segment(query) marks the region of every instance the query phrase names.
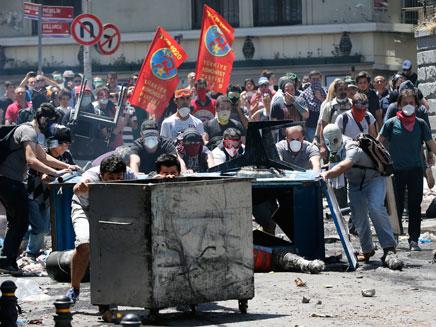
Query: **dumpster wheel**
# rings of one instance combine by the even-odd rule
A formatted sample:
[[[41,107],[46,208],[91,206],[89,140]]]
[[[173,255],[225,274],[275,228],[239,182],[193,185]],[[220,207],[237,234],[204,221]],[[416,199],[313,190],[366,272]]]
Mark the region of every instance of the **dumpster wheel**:
[[[247,313],[248,305],[248,300],[239,300],[238,303],[240,312],[242,313],[240,314],[245,314]]]
[[[196,304],[190,304],[190,308],[193,315],[195,315],[197,313],[198,305]]]
[[[157,321],[158,316],[159,312],[159,309],[150,309],[149,311],[149,315],[148,317],[149,321],[153,322]]]

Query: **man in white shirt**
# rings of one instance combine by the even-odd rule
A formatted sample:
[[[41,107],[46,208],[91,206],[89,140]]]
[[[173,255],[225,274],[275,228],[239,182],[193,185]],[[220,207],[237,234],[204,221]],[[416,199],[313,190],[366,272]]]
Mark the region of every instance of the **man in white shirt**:
[[[202,121],[190,114],[191,108],[190,110],[191,93],[191,89],[180,89],[175,91],[175,98],[174,100],[177,106],[177,112],[164,120],[161,127],[161,136],[169,138],[175,140],[179,134],[183,132],[186,128],[196,128],[202,136],[204,133],[204,129]]]

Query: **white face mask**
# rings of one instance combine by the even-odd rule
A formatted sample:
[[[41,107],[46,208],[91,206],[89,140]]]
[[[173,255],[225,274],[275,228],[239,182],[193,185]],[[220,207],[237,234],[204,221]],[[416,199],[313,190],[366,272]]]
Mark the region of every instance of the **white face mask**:
[[[178,110],[179,115],[183,118],[187,116],[190,112],[190,108],[188,107],[184,107],[179,109]]]
[[[219,119],[223,121],[228,121],[230,117],[231,113],[231,111],[229,110],[224,110],[217,112],[217,114],[218,119]]]
[[[247,94],[250,98],[253,96],[254,92],[252,91],[248,91]]]
[[[88,106],[91,102],[91,100],[92,102],[91,97],[83,97],[82,100],[81,106],[83,107]]]
[[[403,112],[405,116],[411,116],[414,112],[415,114],[415,107],[413,105],[409,104],[405,106],[402,109]]]
[[[158,145],[158,137],[156,136],[149,136],[151,137],[146,137],[144,140],[144,146],[149,149],[152,149]]]
[[[301,142],[297,140],[291,140],[293,141],[289,142],[289,146],[292,152],[299,152],[302,146],[302,142]]]
[[[100,104],[105,105],[108,103],[108,99],[105,97],[103,98],[98,100]]]
[[[232,147],[231,149],[225,148],[224,148],[225,150],[232,158],[235,157],[239,149],[236,149]]]

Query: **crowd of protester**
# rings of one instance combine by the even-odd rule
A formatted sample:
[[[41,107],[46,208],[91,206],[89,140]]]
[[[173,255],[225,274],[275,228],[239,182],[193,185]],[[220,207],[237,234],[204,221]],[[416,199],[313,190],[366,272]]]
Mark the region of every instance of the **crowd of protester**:
[[[383,76],[372,76],[363,71],[334,81],[326,88],[322,86],[322,74],[317,70],[301,78],[291,72],[277,78],[272,71],[263,71],[257,79],[247,78],[242,85],[231,83],[225,95],[208,90],[207,80],[195,78],[195,73],[188,73],[188,85],[178,89],[160,117],[133,106],[129,103],[138,75],[133,73],[126,84],[127,96],[124,103],[120,103],[121,87],[116,73],[108,73],[105,80],[97,75],[81,94],[82,74],[70,71],[54,72],[49,76],[39,73],[29,72],[19,84],[9,81],[5,82],[5,94],[0,100],[0,121],[2,125],[19,125],[14,134],[14,141],[17,145],[24,144],[25,153],[12,153],[0,165],[0,199],[6,209],[9,227],[0,262],[0,271],[17,272],[16,260],[21,239],[29,232],[27,256],[35,258],[43,246],[43,237],[48,231],[48,193],[46,184],[67,171],[79,169],[75,164],[75,156],[81,156],[84,149],[76,149],[72,156],[67,149],[86,133],[90,140],[99,139],[105,142],[104,152],[115,151],[115,155],[106,158],[82,176],[82,181],[75,186],[72,210],[72,219],[76,234],[75,269],[72,273],[72,286],[68,296],[75,301],[79,293],[79,286],[89,255],[89,227],[87,223],[87,183],[103,180],[133,179],[144,173],[153,178],[178,176],[182,173],[206,172],[210,168],[243,155],[249,122],[274,120],[304,122],[304,126],[295,126],[275,131],[274,136],[280,159],[306,169],[321,171],[322,166],[327,164],[330,169],[320,176],[331,180],[340,207],[351,206],[353,223],[361,241],[363,260],[375,254],[369,226],[368,212],[384,250],[395,250],[396,244],[383,201],[386,190],[386,179],[371,166],[372,162],[353,140],[361,133],[370,134],[385,144],[392,155],[398,212],[400,219],[404,208],[404,192],[408,191],[409,237],[410,250],[420,250],[419,241],[424,175],[431,189],[434,183],[430,168],[434,163],[433,155],[436,145],[431,137],[427,102],[417,87],[417,75],[412,73],[410,60],[404,60],[402,70],[388,80]],[[111,127],[86,121],[81,126],[71,125],[79,95],[82,95],[80,110],[98,116],[115,117],[118,107],[123,106],[116,124]],[[24,198],[28,200],[28,206],[17,206],[18,201]],[[11,185],[17,186],[11,191]]]

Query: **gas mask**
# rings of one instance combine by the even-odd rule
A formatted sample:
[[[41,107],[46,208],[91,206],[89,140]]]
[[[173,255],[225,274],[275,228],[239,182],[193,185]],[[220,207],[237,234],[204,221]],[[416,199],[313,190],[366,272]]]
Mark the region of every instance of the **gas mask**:
[[[231,111],[232,110],[222,110],[218,112],[217,111],[217,116],[220,121],[226,122],[230,119]]]
[[[414,114],[415,112],[415,107],[413,105],[409,104],[405,106],[401,109],[404,115],[406,116],[410,116]]]
[[[149,137],[144,137],[144,138],[143,142],[145,147],[150,150],[154,148],[158,145],[158,137],[156,136],[147,136]]]
[[[342,145],[342,139],[343,139],[341,130],[339,128],[336,124],[329,124],[323,129],[323,134],[326,146],[330,152],[330,162],[336,162],[340,161],[340,156],[338,155],[338,151],[339,151]]]
[[[90,105],[92,101],[91,97],[82,97],[82,99],[81,106],[84,107],[88,106]]]
[[[42,116],[38,121],[38,127],[40,131],[45,137],[45,138],[49,138],[54,135],[55,131],[55,129],[58,124],[56,121],[56,117],[48,117]],[[42,124],[41,121],[44,117],[44,121]]]
[[[177,109],[179,114],[182,118],[185,118],[190,112],[190,108],[188,107],[182,107],[184,108]]]
[[[289,147],[291,151],[295,153],[300,151],[302,146],[302,142],[301,142],[298,140],[293,140],[289,142]]]

